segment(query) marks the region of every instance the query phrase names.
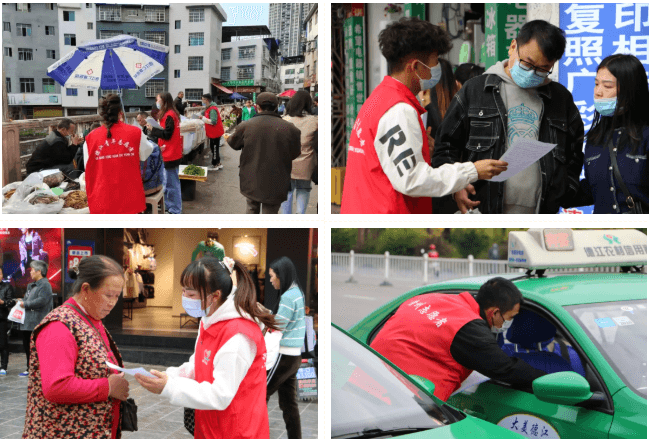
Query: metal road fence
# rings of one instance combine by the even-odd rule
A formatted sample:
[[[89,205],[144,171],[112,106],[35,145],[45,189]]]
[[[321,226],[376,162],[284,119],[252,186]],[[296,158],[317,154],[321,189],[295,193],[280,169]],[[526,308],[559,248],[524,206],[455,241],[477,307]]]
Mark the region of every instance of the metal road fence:
[[[354,281],[355,275],[372,277],[382,281],[380,285],[390,284],[391,280],[403,280],[420,281],[425,284],[466,277],[519,272],[524,273],[524,269],[508,267],[506,260],[497,260],[475,259],[471,255],[466,258],[439,258],[431,259],[425,253],[422,257],[404,256],[392,256],[388,251],[383,255],[363,254],[351,253],[331,253],[332,259],[331,273],[346,274],[350,276],[349,281]],[[592,267],[591,268],[567,269],[550,269],[546,272],[565,272],[570,271],[612,273],[620,272],[618,267]]]

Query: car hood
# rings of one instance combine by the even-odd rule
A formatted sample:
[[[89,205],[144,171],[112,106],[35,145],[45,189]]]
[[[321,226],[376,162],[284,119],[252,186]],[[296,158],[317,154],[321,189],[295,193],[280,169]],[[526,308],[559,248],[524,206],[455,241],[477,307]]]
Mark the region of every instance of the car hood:
[[[395,438],[414,439],[518,439],[526,437],[483,420],[468,415],[464,419],[455,423],[437,428],[406,435],[399,436]]]

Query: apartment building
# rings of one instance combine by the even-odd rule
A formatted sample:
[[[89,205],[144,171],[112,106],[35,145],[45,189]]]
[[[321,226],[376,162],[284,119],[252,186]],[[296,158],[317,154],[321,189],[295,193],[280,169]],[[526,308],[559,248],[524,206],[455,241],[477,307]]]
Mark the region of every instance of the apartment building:
[[[269,28],[273,36],[280,41],[279,46],[281,56],[285,58],[303,55],[304,50],[301,39],[304,30],[303,23],[309,12],[316,3],[270,3],[269,8]]]
[[[315,97],[318,91],[318,5],[314,4],[303,23],[305,30],[306,39],[305,46],[305,67],[304,88],[309,91],[312,97]]]
[[[3,66],[8,103],[9,118],[13,120],[63,116],[60,85],[46,75],[47,68],[58,60],[59,56],[57,12],[58,8],[56,3],[3,3],[2,8],[3,29],[2,34],[3,56]]]
[[[299,63],[283,64],[280,68],[280,76],[282,92],[293,89],[297,91],[303,89],[305,66],[304,62]]]
[[[179,92],[183,91],[186,99],[191,102],[200,103],[201,95],[205,93],[210,93],[214,96],[219,92],[218,85],[221,79],[222,33],[223,23],[227,22],[227,14],[219,4],[198,4],[170,3],[169,11],[171,16],[169,35],[170,54],[168,58],[169,74],[169,91],[175,98]]]
[[[61,59],[70,52],[75,51],[77,46],[97,39],[96,34],[96,11],[97,5],[93,3],[58,3],[58,10],[58,41],[59,49],[56,54],[56,60]],[[64,116],[90,115],[97,113],[98,99],[99,94],[97,90],[91,90],[62,87],[61,91]]]
[[[124,34],[130,35],[145,40],[169,46],[169,35],[170,5],[102,4],[96,4],[96,39],[104,39]],[[155,99],[157,94],[168,90],[168,74],[169,56],[164,70],[139,88],[130,90],[126,89],[122,91],[123,102],[126,112],[143,110],[148,111],[155,105]],[[116,93],[117,91],[99,89],[100,96],[110,93]]]

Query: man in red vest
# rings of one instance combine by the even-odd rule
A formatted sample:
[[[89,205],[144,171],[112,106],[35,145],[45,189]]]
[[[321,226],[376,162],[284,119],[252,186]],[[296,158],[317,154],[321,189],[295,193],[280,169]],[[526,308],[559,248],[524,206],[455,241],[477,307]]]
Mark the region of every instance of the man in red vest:
[[[433,382],[435,386],[434,395],[445,402],[449,397],[474,370],[490,378],[519,386],[530,386],[535,379],[547,373],[534,368],[522,360],[508,355],[498,346],[495,335],[506,331],[519,311],[522,300],[521,292],[511,281],[497,276],[485,283],[475,298],[467,292],[457,295],[433,293],[417,296],[404,302],[387,322],[372,342],[371,347],[394,363],[408,374],[421,376]]]
[[[223,168],[220,159],[219,149],[220,145],[221,137],[224,133],[223,125],[217,105],[213,100],[211,95],[206,93],[207,94],[202,95],[202,102],[205,107],[204,115],[202,118],[205,124],[206,135],[209,139],[210,146],[212,154],[212,159],[211,166],[207,170],[219,170]]]
[[[417,92],[435,87],[441,76],[438,57],[448,52],[452,46],[449,36],[440,28],[426,21],[415,18],[404,18],[390,25],[379,34],[379,44],[381,52],[388,62],[389,75],[377,86],[361,108],[351,133],[343,192],[341,213],[413,213],[432,214],[431,198],[453,193],[480,179],[489,179],[505,170],[508,163],[491,159],[482,161],[450,164],[436,169],[430,167],[429,138],[421,118],[425,111],[416,98]]]

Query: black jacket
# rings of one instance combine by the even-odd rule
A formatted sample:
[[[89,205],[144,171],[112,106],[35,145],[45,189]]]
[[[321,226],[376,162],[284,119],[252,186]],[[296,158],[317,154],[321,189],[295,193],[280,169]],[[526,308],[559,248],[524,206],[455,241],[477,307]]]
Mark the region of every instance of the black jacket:
[[[0,299],[5,303],[0,306],[0,320],[5,319],[8,317],[9,312],[16,302],[15,299],[15,291],[13,286],[6,282],[0,282]]]
[[[180,115],[184,115],[185,114],[184,112],[188,104],[187,103],[183,104],[181,98],[177,96],[174,100],[173,103],[175,107],[178,111]]]
[[[71,164],[75,156],[77,149],[77,145],[68,145],[68,140],[59,133],[58,130],[52,130],[46,137],[33,153],[26,165],[26,170],[28,175],[34,172],[66,164]]]
[[[506,152],[507,112],[499,91],[502,79],[496,75],[489,74],[476,77],[468,81],[454,97],[437,132],[432,164],[435,168],[447,163],[475,161],[485,159],[498,159]],[[557,213],[563,203],[574,198],[578,191],[584,155],[582,151],[583,144],[584,124],[570,92],[556,81],[538,88],[538,95],[543,99],[542,116],[538,140],[542,142],[558,144],[553,150],[540,159],[542,186],[540,213]],[[483,213],[503,213],[504,182],[477,181],[473,184],[477,193],[469,198],[482,201],[478,208]]]

